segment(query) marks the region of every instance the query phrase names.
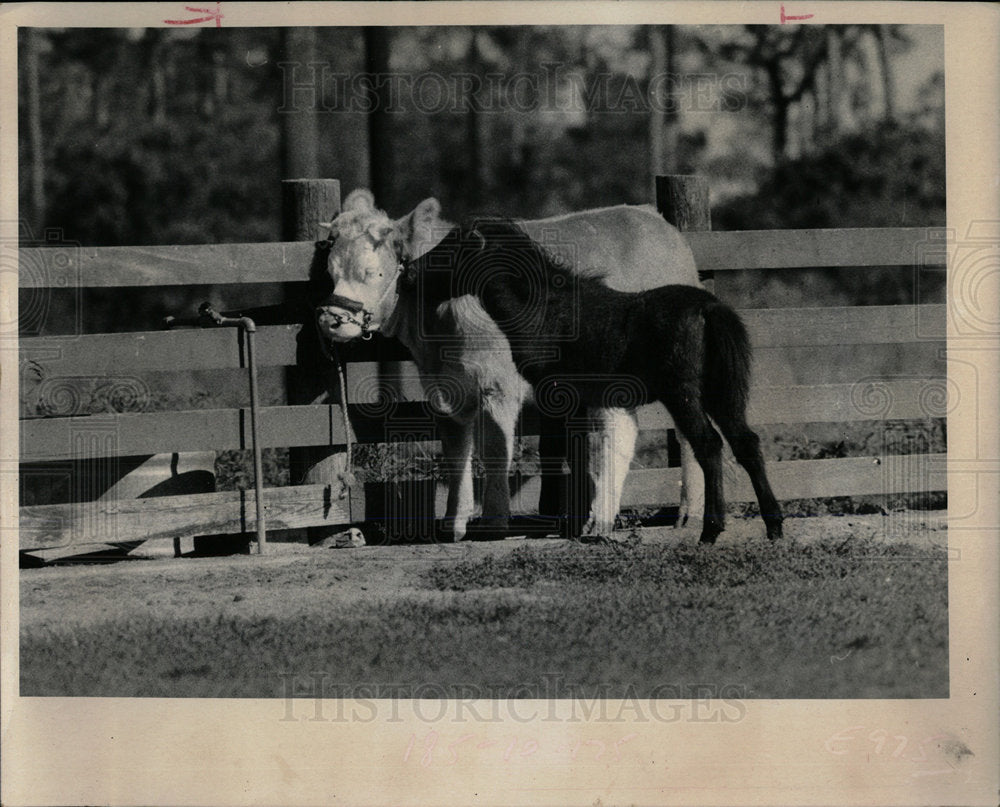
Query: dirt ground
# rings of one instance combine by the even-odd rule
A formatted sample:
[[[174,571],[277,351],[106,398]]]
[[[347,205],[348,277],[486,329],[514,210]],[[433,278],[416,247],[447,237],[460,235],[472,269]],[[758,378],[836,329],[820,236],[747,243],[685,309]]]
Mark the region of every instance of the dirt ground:
[[[139,560],[25,570],[21,572],[20,623],[24,632],[58,626],[84,625],[145,611],[162,616],[166,607],[174,619],[194,619],[213,611],[237,611],[244,615],[288,617],[314,608],[317,581],[324,581],[324,603],[357,603],[441,597],[441,592],[429,591],[419,580],[433,566],[505,554],[528,544],[540,550],[567,546],[563,540],[511,538],[503,541],[326,549],[295,543],[269,543],[267,556],[241,555],[211,558],[174,558],[168,542],[151,542],[132,553]],[[820,539],[871,540],[887,543],[903,542],[922,548],[947,548],[946,515],[939,511],[904,511],[890,514],[787,519],[784,540],[811,543]],[[639,531],[643,544],[696,544],[698,533],[689,528],[656,527]],[[755,538],[764,531],[759,519],[732,519],[715,546],[722,547]],[[628,534],[620,530],[614,539],[626,541]]]
[[[350,687],[368,682],[417,685],[534,686],[552,672],[640,693],[708,681],[737,685],[749,697],[941,697],[947,694],[947,533],[943,511],[903,512],[887,515],[789,518],[781,546],[764,540],[761,520],[733,518],[715,547],[699,547],[696,529],[644,528],[637,537],[621,531],[614,546],[590,546],[561,540],[516,538],[494,542],[330,548],[270,542],[267,554],[175,559],[164,545],[139,548],[145,559],[110,563],[25,569],[20,573],[21,691],[26,695],[181,697],[281,697],[289,675],[321,670]]]

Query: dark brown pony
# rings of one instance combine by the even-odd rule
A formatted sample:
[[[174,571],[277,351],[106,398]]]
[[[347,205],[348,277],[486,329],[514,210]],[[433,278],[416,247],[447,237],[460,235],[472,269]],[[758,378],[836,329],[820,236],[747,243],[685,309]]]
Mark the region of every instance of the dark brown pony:
[[[672,284],[637,293],[612,290],[596,279],[573,273],[516,225],[506,220],[481,218],[468,221],[420,258],[406,264],[398,283],[400,297],[415,295],[429,332],[433,332],[437,308],[447,300],[473,294],[507,338],[518,370],[534,389],[536,398],[543,398],[554,383],[568,391],[582,407],[634,407],[657,400],[666,406],[680,432],[690,441],[705,478],[706,494],[702,542],[713,543],[724,527],[722,441],[712,422],[718,426],[752,481],[769,539],[781,537],[782,514],[767,479],[758,436],[748,427],[745,416],[750,382],[751,352],[746,330],[736,313],[703,288]],[[591,531],[610,532],[609,524],[591,525]]]

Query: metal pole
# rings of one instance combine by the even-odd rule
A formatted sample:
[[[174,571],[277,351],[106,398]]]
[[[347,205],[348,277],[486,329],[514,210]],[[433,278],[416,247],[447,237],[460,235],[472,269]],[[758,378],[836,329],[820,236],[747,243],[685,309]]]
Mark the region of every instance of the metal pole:
[[[241,326],[246,334],[250,385],[251,433],[255,483],[256,529],[259,555],[266,554],[266,520],[263,496],[263,479],[262,456],[259,435],[259,417],[258,413],[259,399],[255,349],[255,338],[256,326],[252,319],[243,316]]]
[[[256,530],[259,555],[266,554],[266,521],[263,491],[264,485],[259,423],[259,397],[255,349],[256,324],[254,320],[247,316],[226,316],[215,311],[211,303],[205,302],[199,308],[197,317],[164,317],[163,326],[169,328],[180,325],[196,325],[202,327],[235,327],[246,334],[247,362],[249,371],[251,436],[254,473],[254,485],[256,516]]]

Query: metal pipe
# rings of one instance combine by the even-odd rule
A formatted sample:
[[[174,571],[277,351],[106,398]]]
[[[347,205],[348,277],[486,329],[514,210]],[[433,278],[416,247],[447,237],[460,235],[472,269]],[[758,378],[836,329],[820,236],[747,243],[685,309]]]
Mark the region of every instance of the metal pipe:
[[[266,554],[266,521],[263,492],[263,473],[259,423],[259,397],[255,349],[256,324],[253,319],[247,316],[234,317],[222,315],[215,311],[210,303],[206,302],[199,307],[197,318],[185,318],[165,317],[163,324],[167,329],[176,325],[198,325],[202,327],[236,327],[246,334],[247,362],[249,371],[251,435],[254,475],[254,484],[256,519],[256,534],[259,554]]]
[[[266,554],[266,528],[263,495],[263,479],[262,456],[259,435],[259,420],[258,413],[259,399],[255,349],[255,341],[256,325],[250,317],[241,317],[240,322],[247,339],[247,359],[249,367],[250,389],[251,429],[252,447],[255,481],[256,529],[259,555]]]

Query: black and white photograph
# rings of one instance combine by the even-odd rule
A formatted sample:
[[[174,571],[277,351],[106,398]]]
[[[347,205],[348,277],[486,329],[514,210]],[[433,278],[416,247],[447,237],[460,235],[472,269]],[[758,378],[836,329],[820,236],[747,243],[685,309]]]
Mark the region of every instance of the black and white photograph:
[[[30,745],[4,749],[4,803],[469,803],[498,804],[995,803],[996,618],[996,392],[998,257],[996,8],[974,4],[804,3],[703,3],[356,3],[24,4],[4,24],[2,279],[4,722]],[[80,741],[45,745],[67,714]]]

